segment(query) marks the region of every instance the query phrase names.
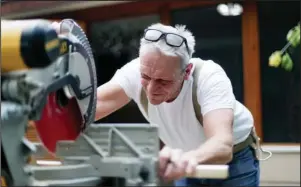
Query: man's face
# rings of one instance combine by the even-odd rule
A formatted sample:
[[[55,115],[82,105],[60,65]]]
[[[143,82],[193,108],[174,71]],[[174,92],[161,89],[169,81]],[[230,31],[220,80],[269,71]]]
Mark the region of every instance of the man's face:
[[[153,51],[140,56],[141,63],[140,61],[141,82],[150,103],[156,105],[160,104],[164,102],[172,100],[177,97],[178,94],[181,89],[185,74],[185,72],[181,68],[180,57],[175,57],[167,56],[163,54],[158,51]]]

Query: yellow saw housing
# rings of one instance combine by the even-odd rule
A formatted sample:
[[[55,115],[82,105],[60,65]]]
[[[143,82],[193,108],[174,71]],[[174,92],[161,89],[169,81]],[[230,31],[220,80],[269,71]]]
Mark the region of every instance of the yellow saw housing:
[[[42,68],[47,66],[54,62],[59,55],[60,42],[57,34],[55,30],[51,25],[51,22],[46,20],[40,20],[1,20],[1,73],[7,73],[13,71],[17,71],[24,70],[32,68]]]

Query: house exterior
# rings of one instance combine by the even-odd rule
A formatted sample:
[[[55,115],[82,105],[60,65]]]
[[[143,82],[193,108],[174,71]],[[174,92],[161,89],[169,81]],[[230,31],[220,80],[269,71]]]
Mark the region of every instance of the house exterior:
[[[41,1],[24,1],[5,3],[1,6],[2,19],[27,19],[40,18],[52,20],[60,20],[66,18],[71,18],[79,22],[86,32],[92,46],[96,63],[99,86],[112,77],[116,70],[136,56],[139,45],[139,38],[145,27],[156,22],[161,22],[167,24],[184,24],[196,36],[196,51],[195,56],[205,59],[212,59],[218,63],[224,68],[231,80],[236,98],[247,106],[253,114],[258,135],[262,138],[265,147],[273,151],[274,155],[269,161],[263,162],[262,184],[300,185],[300,136],[301,112],[300,49],[291,56],[295,62],[293,72],[287,72],[280,68],[276,69],[268,66],[269,57],[274,51],[282,48],[286,43],[286,33],[300,21],[300,1],[262,1],[258,2],[250,0],[239,2],[243,9],[242,15],[232,16],[223,16],[216,11],[218,4],[232,2],[230,1],[197,1],[189,0],[183,1],[175,0],[155,1],[157,0],[145,1],[138,1]],[[97,122],[108,123],[117,123],[124,122],[135,123],[146,122],[133,102],[119,111]],[[32,130],[29,134],[30,139],[37,138]],[[287,169],[279,169],[283,166]]]

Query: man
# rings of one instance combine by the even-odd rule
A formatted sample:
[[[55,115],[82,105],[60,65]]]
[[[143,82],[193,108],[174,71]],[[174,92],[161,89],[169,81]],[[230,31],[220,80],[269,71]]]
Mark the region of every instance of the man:
[[[200,185],[227,186],[259,186],[259,163],[251,146],[246,146],[241,150],[234,153],[232,148],[249,138],[254,124],[253,118],[249,110],[235,99],[230,81],[222,67],[210,60],[206,61],[199,59],[190,60],[194,52],[195,40],[192,34],[182,26],[171,27],[157,23],[147,28],[141,40],[141,45],[139,51],[139,57],[128,63],[118,70],[111,80],[98,88],[97,93],[97,101],[96,120],[103,118],[124,106],[132,99],[136,102],[142,113],[150,123],[158,125],[160,138],[165,144],[159,155],[160,175],[166,180],[174,180],[176,186]],[[184,178],[186,174],[193,173],[198,164],[230,164],[230,178],[223,180]],[[192,101],[193,83],[197,83],[196,95],[197,101],[201,108],[202,119],[197,119]],[[192,76],[196,63],[203,63],[199,76],[195,78]],[[142,92],[147,96],[148,106],[145,111],[141,98]]]

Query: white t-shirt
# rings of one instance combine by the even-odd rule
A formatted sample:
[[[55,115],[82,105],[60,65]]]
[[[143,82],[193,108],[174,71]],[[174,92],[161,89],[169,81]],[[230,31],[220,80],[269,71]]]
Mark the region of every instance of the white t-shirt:
[[[189,79],[184,81],[183,87],[177,98],[171,103],[164,103],[157,105],[148,104],[148,117],[146,114],[140,100],[142,85],[141,86],[140,61],[138,57],[125,65],[115,73],[112,80],[118,83],[124,90],[126,94],[136,102],[144,117],[151,123],[149,124],[158,126],[160,139],[168,146],[172,148],[179,148],[185,151],[195,149],[205,142],[205,137],[202,125],[199,122],[196,117],[192,100],[192,92],[193,78],[191,72]],[[230,81],[222,67],[210,60],[205,61],[198,58],[190,60],[192,64],[199,60],[203,61],[204,64],[200,72],[197,91],[198,101],[201,107],[202,115],[204,115],[213,110],[223,108],[230,108],[234,110],[234,122],[233,126],[234,144],[244,141],[248,136],[254,124],[252,115],[246,107],[236,100],[233,92],[232,85]],[[193,65],[192,71],[193,73],[194,67]]]

